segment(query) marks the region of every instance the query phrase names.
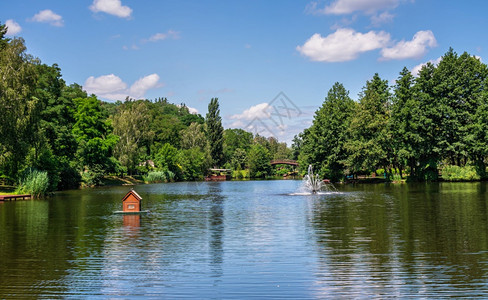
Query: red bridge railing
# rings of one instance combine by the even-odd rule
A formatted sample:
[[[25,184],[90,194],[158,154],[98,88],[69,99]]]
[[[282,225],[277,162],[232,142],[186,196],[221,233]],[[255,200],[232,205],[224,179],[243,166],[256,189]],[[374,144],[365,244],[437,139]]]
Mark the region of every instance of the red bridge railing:
[[[272,165],[281,164],[285,164],[290,165],[297,166],[299,165],[297,161],[293,160],[284,159],[282,160],[273,160],[269,163]]]

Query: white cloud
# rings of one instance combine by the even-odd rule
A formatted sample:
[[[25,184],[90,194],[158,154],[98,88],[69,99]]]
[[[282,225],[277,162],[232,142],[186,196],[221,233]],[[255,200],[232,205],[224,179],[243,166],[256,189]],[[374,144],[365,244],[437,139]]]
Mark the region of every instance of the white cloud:
[[[321,15],[346,15],[353,14],[354,19],[358,13],[370,16],[372,26],[378,26],[384,23],[392,22],[394,15],[389,12],[397,7],[402,2],[406,2],[406,0],[337,0],[324,7],[319,7],[319,1],[314,1],[308,4],[305,10],[310,14]]]
[[[189,112],[189,113],[194,114],[198,114],[198,110],[196,108],[190,107],[186,105],[185,105],[187,108]],[[182,107],[182,105],[177,104],[176,106],[178,107]]]
[[[429,30],[425,31],[420,31],[416,33],[411,41],[405,41],[403,40],[399,42],[394,46],[390,48],[383,48],[381,52],[383,59],[399,59],[420,58],[427,52],[427,48],[431,48],[437,46],[437,42],[432,31]]]
[[[160,79],[159,75],[154,73],[155,74],[148,75],[139,79],[130,87],[129,92],[131,96],[131,97],[138,98],[136,99],[143,97],[147,90],[156,88],[161,86],[160,82],[159,84],[159,79]]]
[[[188,108],[190,113],[193,114],[198,114],[198,110],[195,108],[187,106],[187,108]]]
[[[307,6],[306,10],[311,13],[316,14],[330,14],[339,15],[350,14],[356,12],[363,12],[370,15],[374,14],[379,11],[381,11],[393,9],[398,6],[400,0],[370,0],[366,1],[362,0],[338,0],[323,8],[318,8],[318,4],[316,1],[312,2]]]
[[[179,32],[173,31],[174,30],[169,30],[165,33],[157,33],[151,36],[148,40],[152,42],[169,39],[179,39],[180,37]]]
[[[297,50],[303,55],[309,57],[312,61],[329,62],[339,62],[352,60],[358,57],[360,53],[382,48],[390,41],[390,35],[384,31],[378,32],[372,31],[363,34],[347,28],[343,28],[325,37],[323,37],[317,33],[307,40],[303,46],[297,46]]]
[[[61,27],[64,25],[64,21],[62,17],[51,10],[50,9],[46,9],[41,11],[33,16],[30,20],[34,22],[48,23],[53,26]]]
[[[384,12],[380,14],[371,16],[371,22],[373,26],[378,26],[384,23],[389,23],[393,21],[394,17],[394,15],[389,13],[389,12],[384,11],[386,12]]]
[[[11,36],[18,34],[22,29],[20,25],[18,23],[11,19],[10,19],[6,21],[5,24],[7,27],[7,31],[6,35]]]
[[[248,109],[244,110],[244,112],[240,114],[236,114],[229,117],[229,119],[234,120],[238,120],[232,124],[236,124],[233,126],[242,126],[242,121],[250,121],[256,119],[266,119],[270,118],[271,114],[270,110],[271,106],[267,103],[262,103],[251,107]]]
[[[120,0],[94,0],[92,4],[89,8],[95,13],[99,12],[103,12],[109,14],[119,17],[124,18],[130,18],[132,13],[132,9],[131,8],[127,6],[123,6]]]
[[[418,76],[419,71],[421,70],[424,65],[425,65],[429,62],[433,64],[434,65],[438,65],[442,59],[442,57],[440,57],[434,60],[430,60],[427,62],[422,63],[417,65],[412,68],[411,73],[414,76]]]
[[[113,74],[96,77],[92,76],[86,79],[84,86],[85,91],[90,94],[94,94],[103,99],[114,100],[123,100],[127,97],[138,99],[142,98],[149,89],[160,88],[163,84],[159,82],[160,77],[156,74],[148,75],[139,79],[128,88],[128,85],[119,77]]]

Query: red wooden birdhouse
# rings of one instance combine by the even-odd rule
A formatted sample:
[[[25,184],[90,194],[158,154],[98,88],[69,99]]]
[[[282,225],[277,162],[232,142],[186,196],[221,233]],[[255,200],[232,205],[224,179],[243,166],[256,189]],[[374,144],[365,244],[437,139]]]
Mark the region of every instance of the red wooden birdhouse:
[[[123,204],[123,212],[128,212],[126,213],[135,212],[140,212],[142,207],[142,198],[137,192],[132,189],[124,196],[122,200]]]

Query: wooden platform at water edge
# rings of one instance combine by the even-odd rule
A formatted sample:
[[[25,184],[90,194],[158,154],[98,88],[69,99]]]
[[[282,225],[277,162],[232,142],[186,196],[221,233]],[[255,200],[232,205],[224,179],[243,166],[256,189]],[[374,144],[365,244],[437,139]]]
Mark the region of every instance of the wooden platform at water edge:
[[[0,201],[8,201],[21,199],[23,200],[27,198],[28,199],[32,198],[31,197],[31,195],[27,194],[24,194],[20,195],[0,195]]]

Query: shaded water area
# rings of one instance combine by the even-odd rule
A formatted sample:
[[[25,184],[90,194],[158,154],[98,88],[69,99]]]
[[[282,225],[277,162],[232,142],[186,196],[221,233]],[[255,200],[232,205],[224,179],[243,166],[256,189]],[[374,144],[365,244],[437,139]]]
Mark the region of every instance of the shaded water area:
[[[89,297],[132,298],[143,297],[166,298],[279,298],[444,297],[457,296],[488,297],[488,196],[486,183],[451,183],[382,185],[337,185],[337,191],[312,195],[297,193],[302,181],[276,181],[210,182],[158,184],[137,186],[136,190],[143,198],[143,208],[152,212],[140,217],[115,215],[111,212],[121,209],[121,199],[130,188],[114,187],[62,192],[46,200],[7,202],[0,204],[0,298],[32,297],[45,298],[82,298]]]

